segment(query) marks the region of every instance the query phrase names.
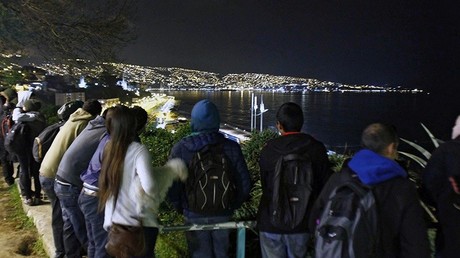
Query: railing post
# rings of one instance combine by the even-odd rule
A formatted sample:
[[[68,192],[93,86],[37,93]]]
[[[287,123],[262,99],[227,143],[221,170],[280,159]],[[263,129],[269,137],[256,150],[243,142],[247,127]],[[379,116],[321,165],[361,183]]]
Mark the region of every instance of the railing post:
[[[238,228],[237,229],[237,258],[244,258],[245,256],[245,248],[246,232],[246,228],[244,227],[240,227]]]

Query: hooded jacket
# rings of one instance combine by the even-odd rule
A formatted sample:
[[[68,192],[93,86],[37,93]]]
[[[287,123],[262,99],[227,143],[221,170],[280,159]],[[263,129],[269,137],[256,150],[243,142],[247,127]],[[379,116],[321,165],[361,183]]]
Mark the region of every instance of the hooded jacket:
[[[105,119],[101,116],[97,116],[95,119],[91,120],[83,131],[78,135],[64,154],[59,164],[56,177],[60,180],[71,184],[80,188],[82,187],[82,182],[80,178],[81,173],[85,171],[96,149],[103,134],[107,131],[105,125]]]
[[[407,179],[407,173],[395,161],[380,155],[370,150],[365,149],[356,153],[350,161],[345,162],[342,171],[334,174],[328,181],[316,202],[312,211],[309,224],[312,229],[316,227],[321,214],[331,193],[338,185],[342,185],[346,180],[350,180],[350,176],[345,174],[350,172],[353,176],[357,176],[361,182],[372,187],[377,206],[380,230],[381,252],[380,257],[403,257],[408,258],[431,257],[427,233],[426,223],[423,217],[424,213],[420,204],[415,186],[412,182]]]
[[[240,207],[244,201],[248,199],[251,186],[250,178],[246,163],[239,144],[231,140],[225,138],[222,134],[218,132],[220,125],[220,117],[216,106],[207,100],[202,100],[197,103],[192,110],[191,119],[192,134],[178,142],[171,150],[170,158],[181,158],[187,164],[189,164],[194,154],[205,146],[210,144],[223,143],[223,151],[229,159],[231,168],[233,173],[237,196],[232,204],[232,208],[236,209]],[[202,215],[194,213],[188,210],[188,205],[183,183],[175,183],[169,192],[168,196],[170,201],[177,210],[183,212],[186,217],[201,217]],[[216,214],[216,216],[227,216],[231,215],[232,211],[227,211],[220,214]]]
[[[262,191],[262,195],[258,210],[257,221],[257,226],[260,231],[279,234],[285,234],[306,233],[309,231],[308,226],[308,219],[311,208],[316,198],[332,173],[327,155],[327,151],[324,145],[309,135],[304,133],[292,133],[268,141],[266,145],[261,151],[259,163],[261,176]],[[313,174],[312,192],[307,209],[307,214],[301,224],[291,230],[288,229],[284,230],[274,227],[271,223],[271,217],[269,208],[272,196],[273,178],[277,161],[281,155],[290,153],[297,149],[305,153],[311,158]]]
[[[18,103],[17,103],[15,108],[13,109],[12,116],[13,121],[16,122],[18,121],[22,113],[22,109],[24,105],[25,102],[31,98],[32,92],[28,91],[21,91],[17,93],[18,97]]]
[[[53,141],[41,164],[40,171],[40,175],[47,178],[55,178],[59,164],[64,154],[71,144],[87,125],[89,121],[95,117],[83,109],[80,108],[72,114],[69,118],[67,122],[63,125]]]

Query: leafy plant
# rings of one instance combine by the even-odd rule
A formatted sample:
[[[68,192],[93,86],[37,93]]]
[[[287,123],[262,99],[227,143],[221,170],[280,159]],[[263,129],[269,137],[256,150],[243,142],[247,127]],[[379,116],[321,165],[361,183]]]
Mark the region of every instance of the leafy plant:
[[[413,142],[403,138],[400,138],[402,141],[412,147],[419,152],[419,155],[401,151],[397,152],[413,161],[420,166],[421,169],[417,170],[409,170],[409,178],[416,183],[417,186],[420,190],[421,184],[421,178],[420,171],[426,167],[428,161],[431,157],[431,153],[421,146]],[[434,213],[435,209],[426,203],[423,199],[423,194],[421,194],[421,198],[422,198],[420,202],[428,217],[431,223],[437,223],[437,219]],[[439,146],[443,141],[436,138],[426,126],[422,122],[421,125],[431,140],[431,141],[435,148],[439,147]]]
[[[401,140],[416,149],[422,156],[416,155],[411,153],[400,151],[398,151],[400,154],[414,161],[418,164],[424,169],[426,165],[431,156],[431,153],[421,146],[413,142],[403,138],[400,138]],[[441,140],[436,138],[422,122],[421,125],[426,132],[430,138],[435,148],[439,147],[439,144],[444,142]]]

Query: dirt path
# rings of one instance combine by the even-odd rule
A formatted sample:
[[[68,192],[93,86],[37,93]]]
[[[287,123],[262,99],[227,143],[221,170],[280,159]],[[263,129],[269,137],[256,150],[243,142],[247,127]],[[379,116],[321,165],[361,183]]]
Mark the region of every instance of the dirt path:
[[[3,182],[3,178],[2,176],[0,187],[0,217],[1,221],[0,226],[0,258],[9,258],[22,257],[39,258],[48,257],[45,255],[38,255],[33,253],[33,246],[39,236],[35,228],[25,228],[21,226],[22,222],[15,216],[17,209],[22,209],[22,205],[15,207],[10,200],[12,197],[8,186]],[[16,188],[16,185],[12,186]]]

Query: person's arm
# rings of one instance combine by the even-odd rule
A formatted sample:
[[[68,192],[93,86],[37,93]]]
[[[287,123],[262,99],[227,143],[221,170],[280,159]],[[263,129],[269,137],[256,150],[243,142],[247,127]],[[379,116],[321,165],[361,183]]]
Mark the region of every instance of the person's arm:
[[[153,171],[152,169],[150,153],[148,151],[145,147],[146,146],[141,146],[141,148],[135,159],[135,170],[139,177],[140,183],[145,194],[150,195],[154,195],[157,187],[156,183],[153,177]]]
[[[15,122],[26,122],[33,121],[36,119],[37,115],[33,113],[25,112],[21,112],[21,108],[15,108],[12,113],[12,120]]]
[[[335,187],[340,183],[340,174],[333,174],[325,184],[317,199],[313,201],[315,201],[312,209],[310,214],[309,223],[308,222],[310,232],[314,232],[319,222],[320,217],[326,205],[327,200],[328,200],[330,195]],[[345,173],[343,172],[338,172],[341,173]]]
[[[236,190],[237,196],[234,208],[239,208],[244,202],[248,200],[251,188],[251,180],[247,166],[246,162],[242,153],[241,149],[239,145],[234,148],[234,152],[235,158],[233,162],[236,170],[235,176],[235,183],[237,188]]]
[[[444,153],[443,148],[445,146],[441,146],[434,151],[425,168],[422,174],[422,188],[423,192],[427,194],[430,199],[429,202],[436,202],[439,195],[443,192],[446,185],[444,180],[447,180],[447,176],[446,172],[443,168],[445,165],[444,158],[443,158],[446,153]]]
[[[182,213],[183,205],[182,201],[182,197],[184,194],[184,183],[177,180],[173,182],[172,186],[168,189],[166,199],[167,197],[167,200],[173,207],[177,212]],[[180,143],[177,144],[172,147],[169,158],[171,160],[175,158],[180,158],[182,159],[180,151],[181,150]]]
[[[431,257],[428,238],[426,223],[423,216],[424,213],[421,207],[414,184],[410,183],[407,188],[404,194],[405,203],[402,204],[403,206],[401,217],[400,227],[399,245],[402,252],[396,256],[400,257],[427,258]]]

